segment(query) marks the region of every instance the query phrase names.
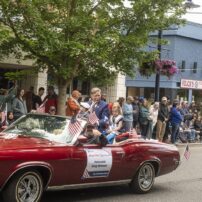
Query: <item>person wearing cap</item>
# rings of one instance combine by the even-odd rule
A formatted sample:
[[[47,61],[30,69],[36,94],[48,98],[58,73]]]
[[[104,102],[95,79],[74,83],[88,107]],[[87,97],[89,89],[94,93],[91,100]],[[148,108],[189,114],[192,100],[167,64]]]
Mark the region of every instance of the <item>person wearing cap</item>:
[[[161,102],[159,107],[159,111],[157,121],[156,135],[156,139],[157,139],[162,142],[163,140],[163,138],[165,133],[166,123],[169,119],[169,110],[167,104],[167,97],[162,97]]]
[[[123,114],[124,128],[126,132],[131,131],[133,128],[133,108],[132,104],[134,100],[132,96],[128,96],[125,103],[124,103],[122,108],[123,112]]]
[[[81,93],[77,90],[73,90],[70,99],[69,97],[66,103],[67,107],[66,108],[66,115],[69,116],[76,116],[80,110],[80,105],[78,101],[78,99],[81,97]]]
[[[182,115],[180,113],[179,109],[180,105],[178,100],[175,100],[173,103],[173,107],[171,109],[170,121],[172,126],[171,141],[174,145],[176,142],[176,140],[178,136],[179,132],[179,128],[181,123],[183,119]]]

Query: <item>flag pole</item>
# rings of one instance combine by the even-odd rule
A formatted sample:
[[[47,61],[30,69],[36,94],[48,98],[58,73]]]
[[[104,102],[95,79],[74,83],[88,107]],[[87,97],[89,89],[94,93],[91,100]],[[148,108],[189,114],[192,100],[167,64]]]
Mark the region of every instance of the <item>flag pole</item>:
[[[7,104],[6,102],[5,113],[5,125],[7,125],[7,119],[8,121],[7,113],[8,115],[7,108]]]
[[[190,155],[189,147],[189,143],[187,142],[185,149],[183,153],[183,155],[182,161],[183,163],[183,159],[184,161],[185,159],[188,160]],[[187,157],[186,158],[186,156],[187,156]]]

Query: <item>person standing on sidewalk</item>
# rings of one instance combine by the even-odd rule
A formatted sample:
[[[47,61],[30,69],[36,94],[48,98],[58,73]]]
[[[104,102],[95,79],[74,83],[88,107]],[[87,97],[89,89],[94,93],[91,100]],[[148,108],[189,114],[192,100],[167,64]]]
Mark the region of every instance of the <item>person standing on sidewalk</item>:
[[[180,106],[178,101],[176,99],[173,104],[173,108],[172,106],[171,111],[170,119],[172,127],[171,140],[172,143],[175,144],[179,133],[179,128],[181,123],[183,119],[182,115],[180,114],[179,107]]]
[[[139,123],[139,112],[140,112],[138,97],[134,97],[134,102],[132,103],[133,109],[133,128],[136,129],[137,129],[137,127]]]
[[[13,103],[12,108],[15,120],[16,120],[20,117],[26,114],[27,114],[27,109],[26,102],[24,98],[24,93],[25,93],[24,89],[18,89],[17,95],[16,96],[14,100],[13,99]]]
[[[54,87],[53,86],[49,86],[48,89],[48,93],[44,99],[43,102],[45,105],[45,113],[49,113],[50,107],[53,106],[56,108],[56,113],[57,111],[57,97],[58,97],[54,90]]]
[[[133,128],[133,108],[132,103],[134,100],[132,96],[128,96],[126,102],[124,103],[122,108],[123,112],[124,128],[126,132],[131,131]]]
[[[161,103],[160,104],[158,116],[157,121],[156,138],[157,139],[161,142],[162,142],[164,136],[166,125],[166,123],[169,119],[169,110],[167,104],[167,99],[166,97],[162,97]]]
[[[151,121],[149,119],[149,113],[148,102],[146,98],[142,99],[141,98],[141,102],[139,116],[139,122],[141,131],[141,135],[144,139],[148,138],[149,140],[151,137],[151,131],[149,126],[150,126]]]

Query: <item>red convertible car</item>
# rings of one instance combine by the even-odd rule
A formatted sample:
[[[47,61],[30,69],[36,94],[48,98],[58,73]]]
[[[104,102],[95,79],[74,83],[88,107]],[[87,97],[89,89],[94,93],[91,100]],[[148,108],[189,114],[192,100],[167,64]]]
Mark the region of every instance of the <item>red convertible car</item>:
[[[29,114],[19,119],[0,134],[0,186],[5,202],[39,202],[44,190],[55,189],[74,189],[108,185],[129,184],[132,190],[137,193],[148,193],[152,188],[155,177],[168,173],[174,170],[178,167],[180,160],[180,156],[178,150],[175,146],[162,143],[152,140],[145,140],[138,138],[134,135],[130,133],[122,142],[120,136],[116,136],[118,142],[104,146],[90,142],[85,136],[87,121],[79,119],[74,123],[67,117],[43,115],[41,114]]]

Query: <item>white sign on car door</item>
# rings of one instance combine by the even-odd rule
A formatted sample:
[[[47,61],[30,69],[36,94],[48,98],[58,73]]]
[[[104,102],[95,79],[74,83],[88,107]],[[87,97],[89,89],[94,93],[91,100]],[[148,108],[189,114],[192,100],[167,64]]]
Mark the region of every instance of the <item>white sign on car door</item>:
[[[108,177],[109,174],[112,166],[112,154],[111,149],[85,149],[87,156],[87,165],[83,174],[83,178],[91,178],[104,177]]]

